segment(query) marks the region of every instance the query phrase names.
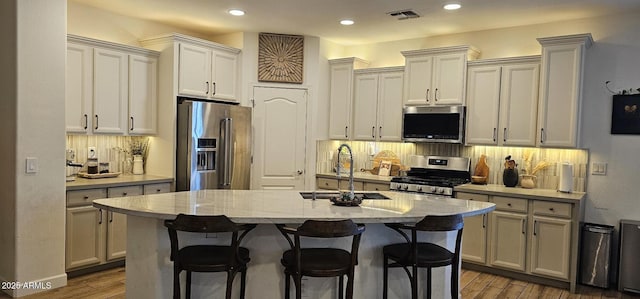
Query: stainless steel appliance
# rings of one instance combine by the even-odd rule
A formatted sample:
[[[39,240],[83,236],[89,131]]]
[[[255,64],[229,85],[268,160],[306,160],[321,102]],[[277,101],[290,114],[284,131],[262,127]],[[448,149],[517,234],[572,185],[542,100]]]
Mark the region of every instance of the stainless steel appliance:
[[[427,156],[412,156],[409,165],[411,167],[406,176],[401,176],[392,178],[390,188],[397,191],[422,193],[448,196],[452,196],[454,187],[458,185],[470,182],[471,178],[470,171],[470,159],[465,157]]]
[[[251,142],[251,108],[234,105],[180,98],[178,99],[177,132],[176,191],[211,189],[250,189]]]
[[[605,288],[609,288],[611,267],[610,261],[612,249],[612,237],[614,230],[613,226],[589,223],[585,223],[582,228],[582,232],[580,266],[580,281],[582,284]]]
[[[620,254],[619,265],[618,288],[621,291],[640,293],[640,275],[638,275],[638,269],[640,269],[640,254],[638,254],[640,247],[640,221],[622,219],[620,222]]]
[[[405,106],[403,109],[403,119],[402,132],[404,141],[417,142],[452,143],[463,143],[464,139],[465,115],[465,106]]]

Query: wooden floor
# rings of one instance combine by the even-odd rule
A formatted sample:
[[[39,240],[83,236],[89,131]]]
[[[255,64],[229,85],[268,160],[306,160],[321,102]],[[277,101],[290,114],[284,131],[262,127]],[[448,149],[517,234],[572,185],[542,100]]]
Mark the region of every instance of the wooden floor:
[[[496,298],[516,298],[520,299],[535,298],[553,299],[568,298],[578,298],[583,299],[590,298],[640,298],[630,294],[624,294],[611,290],[603,290],[584,286],[580,286],[577,294],[572,294],[565,290],[510,279],[499,276],[467,270],[463,270],[461,278],[462,298],[467,299]],[[68,279],[68,286],[39,294],[23,297],[27,299],[45,299],[77,298],[88,299],[125,298],[125,271],[123,267],[113,269]],[[0,293],[0,298],[9,298],[6,294]]]

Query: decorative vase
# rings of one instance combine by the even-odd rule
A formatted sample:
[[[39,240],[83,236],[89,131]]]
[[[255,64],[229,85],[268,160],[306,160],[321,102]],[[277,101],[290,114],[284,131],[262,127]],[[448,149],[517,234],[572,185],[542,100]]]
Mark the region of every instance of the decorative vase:
[[[527,189],[535,188],[535,183],[534,179],[537,177],[533,175],[522,174],[524,175],[521,175],[521,179],[520,184],[522,188],[529,188]]]
[[[518,183],[518,174],[517,169],[513,168],[513,169],[508,168],[503,170],[503,182],[506,187],[515,187]]]
[[[143,160],[141,155],[134,155],[133,164],[133,174],[139,175],[140,174],[144,174],[143,164]]]

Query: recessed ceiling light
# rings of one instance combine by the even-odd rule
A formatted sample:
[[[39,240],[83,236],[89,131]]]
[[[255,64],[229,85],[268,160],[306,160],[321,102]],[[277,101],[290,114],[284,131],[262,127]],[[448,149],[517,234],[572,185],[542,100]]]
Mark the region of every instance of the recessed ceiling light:
[[[354,23],[354,21],[349,19],[344,19],[346,20],[342,20],[341,19],[340,24],[348,26],[349,25],[353,25]]]
[[[456,10],[461,8],[461,5],[457,3],[449,3],[451,4],[447,4],[442,7],[446,10]]]
[[[246,13],[242,10],[236,9],[232,9],[227,12],[230,14],[236,16],[242,16]]]

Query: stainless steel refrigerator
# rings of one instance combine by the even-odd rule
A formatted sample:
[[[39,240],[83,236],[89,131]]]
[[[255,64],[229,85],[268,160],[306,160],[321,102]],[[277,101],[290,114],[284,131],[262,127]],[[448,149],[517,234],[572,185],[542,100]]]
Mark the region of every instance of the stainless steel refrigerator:
[[[234,105],[178,98],[177,133],[176,186],[176,191],[200,190],[205,189],[250,189],[251,143],[251,108]]]

